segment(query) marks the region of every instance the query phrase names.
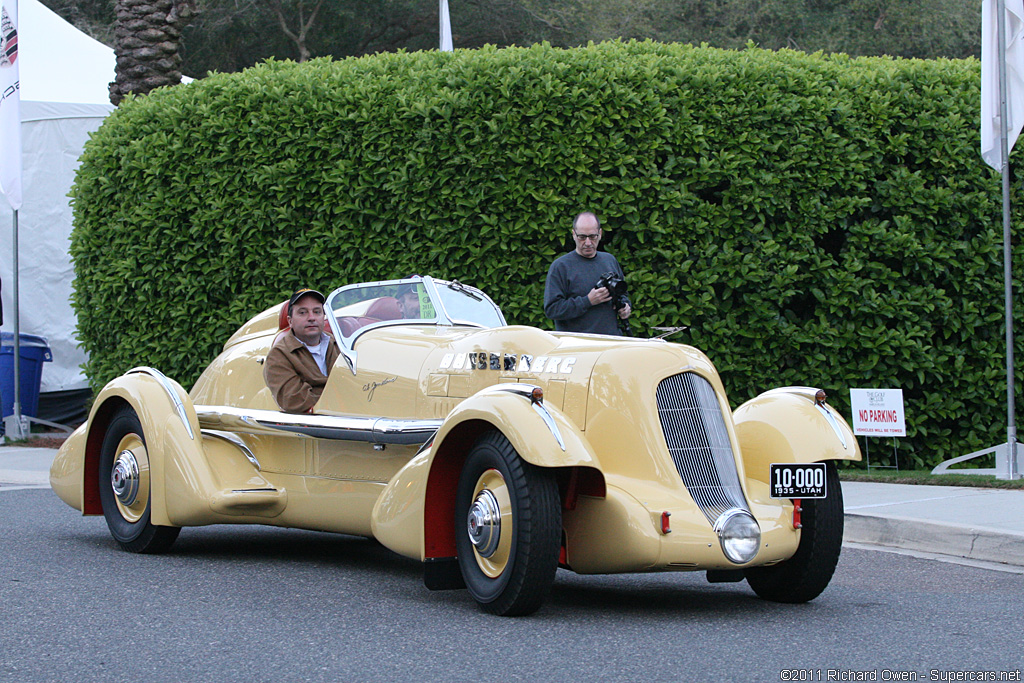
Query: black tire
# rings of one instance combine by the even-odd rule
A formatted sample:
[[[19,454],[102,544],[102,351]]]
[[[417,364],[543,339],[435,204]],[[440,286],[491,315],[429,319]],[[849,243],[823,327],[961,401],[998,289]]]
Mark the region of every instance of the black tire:
[[[502,616],[518,616],[533,613],[542,605],[555,578],[561,541],[561,508],[555,476],[551,470],[534,466],[520,458],[512,445],[499,431],[489,431],[479,438],[469,453],[460,477],[456,498],[455,529],[459,566],[467,587],[483,611]],[[476,544],[471,538],[470,526],[473,513],[480,511],[488,494],[494,497],[500,514],[501,524],[478,535]],[[479,541],[484,536],[492,540],[494,551]]]
[[[156,526],[150,523],[151,508],[149,462],[145,439],[141,423],[134,409],[129,406],[123,406],[114,415],[105,434],[101,449],[99,472],[99,490],[104,516],[111,534],[120,547],[129,552],[154,554],[166,551],[174,542],[181,529],[177,527]],[[134,461],[138,470],[138,476],[133,478],[138,484],[134,501],[118,497],[112,477],[116,463],[126,451],[130,454],[123,457],[127,461]],[[124,484],[121,489],[130,488],[130,484]]]
[[[840,555],[844,528],[844,512],[841,486],[834,462],[828,461],[826,475],[827,498],[802,501],[802,523],[801,538],[797,551],[792,558],[773,566],[752,568],[744,570],[747,581],[758,596],[766,600],[787,603],[802,603],[814,599],[826,588],[832,577]]]

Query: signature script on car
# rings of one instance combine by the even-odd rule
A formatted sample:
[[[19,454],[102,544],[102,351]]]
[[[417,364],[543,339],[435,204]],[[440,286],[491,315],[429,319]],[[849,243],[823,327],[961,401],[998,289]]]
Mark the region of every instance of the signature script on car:
[[[372,401],[376,388],[392,383],[397,381],[397,376],[395,377],[387,378],[381,381],[375,381],[368,383],[363,386],[363,391],[367,392],[367,402]]]

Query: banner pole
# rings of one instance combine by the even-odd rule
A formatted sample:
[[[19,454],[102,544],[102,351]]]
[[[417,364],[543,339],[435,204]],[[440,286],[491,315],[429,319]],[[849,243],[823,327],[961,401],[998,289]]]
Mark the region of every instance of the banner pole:
[[[1017,470],[1016,447],[1014,354],[1012,283],[1012,255],[1008,131],[1008,114],[1006,60],[1006,34],[1005,0],[996,0],[997,20],[998,81],[999,87],[1001,171],[1002,187],[1003,246],[1004,266],[1004,297],[1006,337],[1007,413],[1007,444],[1008,450],[1007,471],[1005,475],[998,474],[999,478],[1017,479],[1021,476]]]
[[[12,246],[13,252],[13,283],[12,292],[14,317],[13,328],[13,374],[13,414],[5,423],[6,438],[22,439],[28,436],[22,418],[20,396],[20,321],[19,298],[19,281],[18,210],[14,209],[13,214]]]

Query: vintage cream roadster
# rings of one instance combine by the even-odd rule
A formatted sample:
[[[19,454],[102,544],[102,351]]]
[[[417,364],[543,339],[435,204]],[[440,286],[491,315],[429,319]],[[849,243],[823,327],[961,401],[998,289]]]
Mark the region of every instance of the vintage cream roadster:
[[[284,309],[275,304],[236,331],[189,392],[154,368],[138,367],[112,381],[97,395],[88,421],[66,441],[51,469],[52,488],[62,500],[87,515],[103,515],[117,544],[132,552],[160,552],[171,546],[181,527],[225,523],[266,524],[373,537],[396,553],[421,560],[428,589],[467,588],[484,610],[503,615],[528,614],[540,607],[560,567],[582,574],[664,571],[706,571],[709,581],[742,581],[769,601],[802,602],[817,597],[831,579],[842,546],[843,508],[835,461],[861,459],[854,434],[817,388],[775,388],[731,410],[718,374],[709,359],[694,347],[661,340],[558,333],[507,324],[500,310],[484,292],[457,282],[418,278],[343,286],[326,297],[326,316],[341,353],[313,414],[280,412],[263,380],[262,364],[273,341],[288,326]],[[395,299],[400,287],[417,292],[419,318],[402,317]]]

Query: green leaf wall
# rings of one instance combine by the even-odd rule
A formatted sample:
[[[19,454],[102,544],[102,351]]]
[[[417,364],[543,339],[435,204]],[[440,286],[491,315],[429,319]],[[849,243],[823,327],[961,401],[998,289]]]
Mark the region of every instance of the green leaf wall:
[[[552,328],[541,309],[545,274],[552,259],[568,249],[570,219],[580,209],[596,210],[606,227],[604,247],[620,259],[632,289],[635,333],[649,335],[653,326],[689,325],[680,339],[702,348],[717,362],[734,406],[768,388],[789,384],[822,385],[846,414],[850,387],[902,387],[907,407],[908,438],[900,440],[901,466],[930,464],[1005,440],[1006,419],[1000,183],[978,157],[979,67],[978,61],[918,61],[615,41],[567,51],[548,47],[386,54],[340,61],[270,62],[237,74],[219,75],[124,102],[88,143],[72,194],[75,222],[71,248],[76,270],[74,301],[91,384],[96,388],[136,364],[152,365],[189,386],[239,324],[302,285],[322,288],[418,273],[462,280],[489,291],[513,323]],[[885,440],[872,453],[892,451]]]

